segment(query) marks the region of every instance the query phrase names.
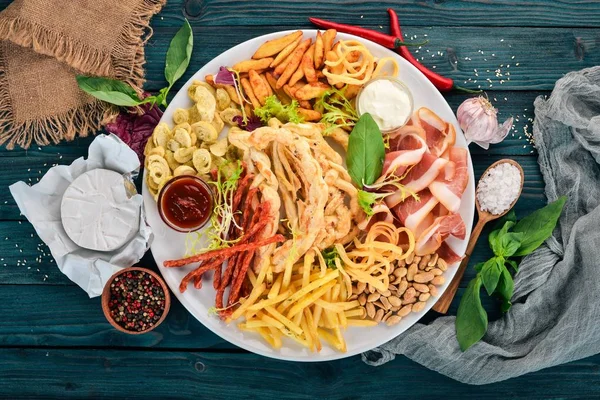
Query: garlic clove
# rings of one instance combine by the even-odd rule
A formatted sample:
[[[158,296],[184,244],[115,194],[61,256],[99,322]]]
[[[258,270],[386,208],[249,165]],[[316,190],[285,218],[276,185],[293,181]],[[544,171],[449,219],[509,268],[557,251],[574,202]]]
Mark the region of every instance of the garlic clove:
[[[512,127],[513,119],[509,117],[500,127],[498,124],[497,113],[497,109],[493,107],[489,100],[481,96],[465,100],[459,107],[457,111],[457,119],[466,139],[469,143],[473,142],[485,149],[489,149],[489,144],[495,144],[500,142],[505,138]]]
[[[488,142],[491,144],[495,144],[499,143],[504,140],[510,131],[513,125],[513,119],[514,118],[510,117],[500,126],[497,127],[494,133],[493,138]]]

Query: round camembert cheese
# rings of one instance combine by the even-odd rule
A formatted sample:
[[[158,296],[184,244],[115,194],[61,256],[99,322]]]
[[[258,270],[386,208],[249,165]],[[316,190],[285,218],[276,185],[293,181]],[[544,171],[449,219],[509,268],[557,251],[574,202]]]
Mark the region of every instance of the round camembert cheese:
[[[61,205],[61,218],[63,226],[69,238],[79,246],[87,249],[99,251],[110,251],[118,249],[132,239],[139,229],[140,206],[130,199],[126,189],[126,182],[123,176],[117,172],[105,169],[94,169],[81,175],[74,180],[64,193]]]

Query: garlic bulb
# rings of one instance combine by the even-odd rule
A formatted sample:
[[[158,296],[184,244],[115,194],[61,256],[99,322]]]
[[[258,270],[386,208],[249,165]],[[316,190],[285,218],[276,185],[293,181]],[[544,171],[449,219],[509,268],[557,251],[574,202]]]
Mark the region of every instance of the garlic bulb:
[[[457,118],[460,126],[464,133],[468,143],[474,142],[481,147],[487,150],[490,144],[496,144],[501,142],[505,138],[512,127],[513,123],[513,117],[508,118],[502,125],[498,126],[497,111],[486,98],[481,96],[468,99],[461,104],[457,111]]]

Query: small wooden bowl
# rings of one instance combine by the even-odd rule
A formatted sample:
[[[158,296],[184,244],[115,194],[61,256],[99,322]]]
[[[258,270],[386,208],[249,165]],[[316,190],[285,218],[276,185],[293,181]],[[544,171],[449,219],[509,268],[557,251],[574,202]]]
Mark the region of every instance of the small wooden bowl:
[[[109,323],[117,330],[125,333],[134,335],[146,333],[151,331],[161,324],[165,319],[169,311],[171,302],[170,294],[167,286],[162,277],[155,272],[145,268],[137,267],[130,267],[119,271],[112,275],[104,287],[101,297],[102,308],[105,316]],[[139,271],[147,273],[156,279],[160,285],[165,295],[165,305],[163,313],[160,319],[151,327],[143,331],[134,331],[128,330],[119,325],[112,317],[110,314],[109,304],[110,296],[110,286],[114,279],[122,274],[134,271]]]

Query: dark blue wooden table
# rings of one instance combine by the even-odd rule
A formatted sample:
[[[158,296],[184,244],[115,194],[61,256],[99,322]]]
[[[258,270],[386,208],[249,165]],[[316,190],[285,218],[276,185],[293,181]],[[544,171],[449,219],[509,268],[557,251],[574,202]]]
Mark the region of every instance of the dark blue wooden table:
[[[135,337],[116,332],[104,319],[98,298],[92,299],[60,273],[45,246],[19,212],[6,187],[19,179],[34,184],[54,163],[66,164],[85,154],[91,139],[80,139],[62,145],[0,152],[0,282],[0,398],[38,397],[85,398],[194,398],[199,399],[240,398],[417,398],[590,398],[600,396],[600,355],[523,376],[506,382],[479,387],[463,385],[424,368],[402,356],[376,369],[364,365],[358,356],[339,361],[314,364],[302,364],[277,361],[254,355],[228,344],[202,326],[175,299],[166,322],[151,333]],[[515,116],[515,129],[504,142],[486,151],[470,147],[477,178],[490,163],[507,156],[521,163],[526,174],[525,188],[515,210],[521,216],[545,204],[544,189],[535,149],[528,140],[532,127],[534,98],[549,94],[556,80],[569,71],[600,64],[600,2],[588,0],[507,0],[485,1],[473,0],[325,1],[303,2],[291,0],[171,0],[152,23],[154,35],[147,45],[147,90],[155,91],[167,85],[163,80],[164,57],[170,40],[186,16],[193,26],[195,46],[192,62],[180,85],[198,68],[228,48],[256,36],[285,29],[308,28],[307,17],[315,16],[387,30],[387,6],[397,9],[408,37],[429,39],[430,43],[416,54],[428,66],[457,80],[458,85],[484,88],[503,116]],[[471,265],[490,256],[485,239],[480,242],[472,258]],[[466,97],[454,93],[445,96],[454,110]],[[461,292],[474,272],[469,270],[449,313],[455,313]],[[497,305],[485,297],[491,318],[498,317]],[[151,255],[147,253],[140,265],[156,268]],[[0,8],[5,8],[9,0],[0,0]]]

